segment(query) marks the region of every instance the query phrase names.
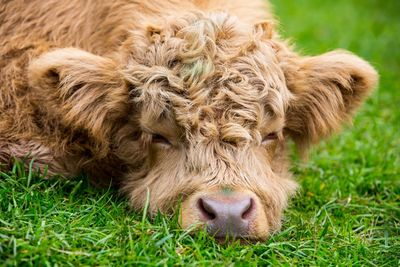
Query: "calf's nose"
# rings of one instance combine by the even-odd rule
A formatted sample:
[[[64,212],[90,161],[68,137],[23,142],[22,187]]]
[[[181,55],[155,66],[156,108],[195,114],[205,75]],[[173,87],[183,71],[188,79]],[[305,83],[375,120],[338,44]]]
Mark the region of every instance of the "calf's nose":
[[[217,196],[213,196],[204,196],[198,199],[197,207],[199,210],[207,226],[207,230],[210,234],[220,238],[229,237],[243,237],[249,234],[249,225],[252,219],[255,208],[255,201],[249,196],[223,197]]]

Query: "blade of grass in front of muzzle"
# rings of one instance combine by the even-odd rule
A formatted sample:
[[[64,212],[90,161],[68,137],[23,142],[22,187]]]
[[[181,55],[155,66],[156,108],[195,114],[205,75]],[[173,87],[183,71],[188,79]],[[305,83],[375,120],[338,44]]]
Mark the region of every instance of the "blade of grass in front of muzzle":
[[[143,212],[142,219],[142,226],[143,226],[146,219],[149,205],[150,201],[150,192],[149,188],[147,188],[146,199],[146,200]]]

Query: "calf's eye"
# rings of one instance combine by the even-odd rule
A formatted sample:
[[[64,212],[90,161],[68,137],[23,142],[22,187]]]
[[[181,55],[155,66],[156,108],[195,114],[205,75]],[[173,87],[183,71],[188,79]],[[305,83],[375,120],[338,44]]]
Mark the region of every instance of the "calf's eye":
[[[153,134],[152,137],[152,143],[155,144],[159,144],[169,146],[171,146],[171,144],[167,138],[159,134]]]
[[[266,144],[270,143],[270,142],[278,139],[278,133],[276,132],[272,132],[267,135],[265,136],[264,137],[262,141],[262,144]]]

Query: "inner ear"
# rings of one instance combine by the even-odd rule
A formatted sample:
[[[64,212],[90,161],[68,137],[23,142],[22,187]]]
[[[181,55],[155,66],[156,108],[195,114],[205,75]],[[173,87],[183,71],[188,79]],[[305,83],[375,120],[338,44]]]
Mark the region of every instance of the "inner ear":
[[[59,74],[56,69],[49,69],[48,74],[47,72],[47,77],[52,80],[56,81],[56,82],[60,80],[60,78]]]
[[[46,83],[47,83],[53,86],[53,87],[57,87],[61,81],[59,73],[56,69],[49,69],[43,78],[47,80]]]

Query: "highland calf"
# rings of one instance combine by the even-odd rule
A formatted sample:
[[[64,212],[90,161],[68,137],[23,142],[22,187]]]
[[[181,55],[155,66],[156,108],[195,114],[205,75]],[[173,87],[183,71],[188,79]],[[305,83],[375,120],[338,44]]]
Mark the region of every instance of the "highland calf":
[[[86,172],[96,184],[107,184],[112,180],[128,196],[131,207],[142,209],[149,191],[151,212],[174,213],[178,201],[182,200],[181,221],[183,228],[195,224],[206,225],[209,232],[220,239],[228,235],[263,240],[280,227],[282,212],[297,186],[289,174],[284,145],[290,138],[303,150],[340,128],[351,116],[377,83],[377,73],[367,62],[345,51],[334,51],[319,56],[305,57],[299,55],[277,34],[269,9],[262,0],[176,0],[142,1],[128,0],[102,1],[17,0],[0,2],[0,162],[7,165],[12,157],[32,157],[38,168],[47,165],[51,173],[72,176]]]

